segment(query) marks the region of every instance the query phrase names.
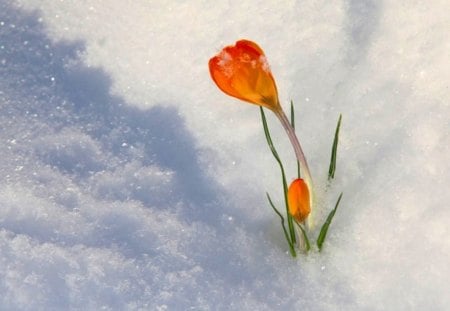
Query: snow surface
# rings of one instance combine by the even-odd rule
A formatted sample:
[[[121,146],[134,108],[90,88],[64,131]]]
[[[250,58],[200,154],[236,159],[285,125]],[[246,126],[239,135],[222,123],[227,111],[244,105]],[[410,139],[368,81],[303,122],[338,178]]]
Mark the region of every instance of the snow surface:
[[[0,310],[449,310],[450,300],[450,191],[450,105],[450,24],[448,0],[421,1],[272,1],[143,1],[110,1],[0,0],[0,295]],[[265,50],[286,109],[291,98],[296,104],[298,132],[321,198],[319,214],[323,219],[341,190],[345,193],[322,253],[290,259],[278,220],[266,202],[265,191],[269,191],[278,205],[282,202],[279,173],[265,143],[257,108],[221,94],[209,77],[207,62],[220,48],[242,38],[254,40]],[[328,193],[323,191],[334,128],[339,113],[343,113],[336,179]],[[273,135],[291,177],[295,174],[294,154],[281,127],[271,115],[269,120]]]

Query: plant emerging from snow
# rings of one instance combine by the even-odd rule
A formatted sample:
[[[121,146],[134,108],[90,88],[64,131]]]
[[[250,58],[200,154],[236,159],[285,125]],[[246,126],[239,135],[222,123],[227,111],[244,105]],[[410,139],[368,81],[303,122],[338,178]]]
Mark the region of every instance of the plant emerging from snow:
[[[231,96],[259,106],[266,140],[273,155],[280,166],[286,210],[286,215],[288,226],[285,226],[285,218],[274,205],[269,195],[267,197],[271,206],[280,218],[283,230],[292,256],[296,256],[295,244],[305,251],[309,251],[310,247],[308,232],[313,227],[314,195],[314,191],[312,179],[308,165],[299,141],[295,133],[294,112],[293,104],[291,101],[291,120],[289,121],[279,102],[277,87],[263,50],[254,42],[247,40],[240,40],[233,46],[228,46],[222,49],[219,54],[209,60],[209,68],[212,79],[223,92]],[[268,127],[263,107],[272,111],[280,121],[287,134],[294,149],[298,165],[297,177],[287,188],[286,175],[282,162],[273,144]],[[341,194],[334,208],[323,225],[316,242],[319,250],[321,250],[327,231],[341,199]],[[333,178],[336,165],[336,153],[341,116],[340,116],[335,134],[329,171],[329,180]],[[296,234],[295,224],[301,233],[299,239]]]

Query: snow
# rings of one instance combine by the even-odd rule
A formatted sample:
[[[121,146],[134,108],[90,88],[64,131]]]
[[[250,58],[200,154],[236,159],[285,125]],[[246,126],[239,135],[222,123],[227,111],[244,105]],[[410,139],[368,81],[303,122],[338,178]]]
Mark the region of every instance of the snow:
[[[0,294],[0,310],[13,310],[447,310],[450,303],[450,246],[449,173],[450,31],[449,4],[447,0],[420,3],[409,1],[286,1],[270,4],[257,0],[218,3],[198,1],[107,1],[0,0]],[[257,107],[240,102],[220,92],[209,77],[207,63],[222,47],[242,38],[254,40],[264,49],[286,111],[291,98],[296,105],[298,134],[311,168],[320,201],[318,218],[324,219],[341,190],[345,193],[322,252],[290,259],[278,220],[265,199],[267,190],[279,206],[282,201],[279,172],[265,142]],[[291,179],[295,177],[295,156],[284,131],[274,116],[268,114],[268,122]],[[324,189],[333,133],[339,113],[343,114],[336,179],[327,193]]]

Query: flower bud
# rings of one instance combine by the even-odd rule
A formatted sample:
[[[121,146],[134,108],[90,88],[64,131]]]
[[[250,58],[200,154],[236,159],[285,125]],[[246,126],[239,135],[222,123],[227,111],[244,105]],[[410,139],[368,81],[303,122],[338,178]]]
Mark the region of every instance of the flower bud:
[[[288,192],[288,199],[289,213],[300,223],[304,221],[309,215],[311,210],[310,205],[310,196],[308,187],[302,178],[298,178],[293,181],[289,187]]]

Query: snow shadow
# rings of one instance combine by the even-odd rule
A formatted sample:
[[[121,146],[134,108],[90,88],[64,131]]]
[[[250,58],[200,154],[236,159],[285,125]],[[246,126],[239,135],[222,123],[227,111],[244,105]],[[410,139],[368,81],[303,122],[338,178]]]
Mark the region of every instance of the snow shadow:
[[[105,72],[98,68],[86,68],[77,57],[84,48],[83,42],[62,42],[54,43],[46,36],[38,12],[27,14],[3,2],[0,6],[0,31],[2,48],[0,52],[0,79],[2,103],[0,111],[4,118],[9,118],[15,136],[20,127],[30,138],[18,151],[23,157],[34,156],[46,166],[55,169],[79,184],[85,184],[102,200],[135,200],[154,208],[168,208],[182,201],[190,210],[181,211],[187,221],[215,221],[213,206],[220,191],[217,185],[205,175],[198,162],[196,142],[174,107],[156,106],[146,111],[130,106],[121,98],[110,94],[111,80]]]
[[[171,270],[188,270],[198,265],[208,273],[234,284],[238,283],[250,273],[241,263],[239,256],[230,258],[229,247],[235,241],[221,239],[219,244],[217,236],[225,236],[222,231],[234,231],[223,218],[223,201],[220,187],[205,175],[198,161],[198,151],[195,141],[175,108],[161,105],[143,111],[129,105],[121,98],[110,94],[111,79],[102,69],[85,67],[77,57],[84,49],[83,42],[52,42],[47,36],[37,12],[25,13],[5,3],[0,3],[0,63],[0,137],[6,148],[0,148],[0,203],[2,210],[0,217],[0,231],[54,248],[70,252],[72,247],[88,247],[92,251],[102,252],[106,249],[125,258],[144,260],[143,270],[137,273],[145,278],[144,289],[147,285],[157,292],[161,285],[154,282]],[[116,283],[115,267],[106,274]],[[63,265],[55,268],[63,275],[67,271]],[[50,281],[47,285],[53,290],[59,286]],[[189,287],[181,287],[186,288],[188,300],[192,296]],[[101,267],[109,259],[109,255],[100,262]],[[79,261],[89,261],[83,253]],[[162,276],[154,276],[155,270]]]

